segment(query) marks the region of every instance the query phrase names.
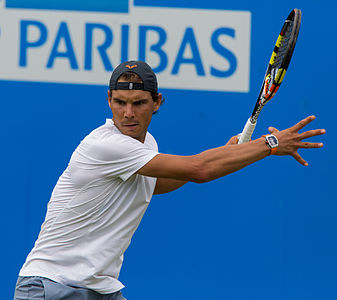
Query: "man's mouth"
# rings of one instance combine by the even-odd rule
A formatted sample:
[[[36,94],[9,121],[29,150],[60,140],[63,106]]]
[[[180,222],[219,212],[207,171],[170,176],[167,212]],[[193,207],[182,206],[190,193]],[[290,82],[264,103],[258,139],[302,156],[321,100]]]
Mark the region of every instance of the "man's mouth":
[[[123,124],[123,127],[130,128],[134,128],[139,125],[137,124],[139,123],[132,123],[128,124]]]

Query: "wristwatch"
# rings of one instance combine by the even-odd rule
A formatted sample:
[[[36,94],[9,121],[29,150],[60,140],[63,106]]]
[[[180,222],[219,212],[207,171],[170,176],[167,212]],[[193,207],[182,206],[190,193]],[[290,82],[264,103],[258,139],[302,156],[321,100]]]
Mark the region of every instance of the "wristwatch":
[[[270,155],[272,155],[276,153],[278,148],[279,144],[277,137],[275,135],[271,135],[265,135],[261,136],[264,137],[267,145],[270,149]]]

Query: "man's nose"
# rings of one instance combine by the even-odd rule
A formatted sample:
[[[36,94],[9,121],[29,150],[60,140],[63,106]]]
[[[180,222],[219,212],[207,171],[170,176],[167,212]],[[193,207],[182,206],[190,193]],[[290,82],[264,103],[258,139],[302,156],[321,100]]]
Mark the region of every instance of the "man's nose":
[[[133,118],[134,116],[134,111],[132,106],[133,105],[128,103],[126,106],[124,114],[125,119],[126,118]]]

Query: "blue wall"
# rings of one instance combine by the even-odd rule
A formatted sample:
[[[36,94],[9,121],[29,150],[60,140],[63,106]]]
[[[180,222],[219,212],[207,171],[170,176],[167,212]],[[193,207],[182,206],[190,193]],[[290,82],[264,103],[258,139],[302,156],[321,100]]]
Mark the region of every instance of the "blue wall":
[[[301,151],[309,166],[303,167],[290,157],[269,157],[234,174],[203,185],[190,183],[170,194],[155,196],[126,254],[120,280],[126,284],[125,295],[128,299],[259,299],[336,300],[337,276],[337,206],[334,185],[336,162],[336,125],[332,122],[337,108],[335,90],[336,69],[337,3],[332,0],[319,4],[312,0],[285,1],[281,4],[268,1],[221,1],[135,0],[134,5],[251,11],[252,17],[251,39],[250,93],[239,93],[166,89],[162,90],[167,102],[155,116],[149,130],[157,139],[161,152],[184,155],[194,154],[212,147],[223,145],[231,136],[240,132],[254,105],[271,51],[283,20],[293,7],[302,9],[303,16],[299,39],[289,71],[277,96],[264,108],[254,136],[258,137],[266,133],[269,125],[284,129],[312,113],[318,117],[309,128],[327,128],[327,135],[311,140],[324,141],[325,148],[317,150]],[[1,174],[2,208],[0,222],[3,234],[1,252],[3,269],[0,276],[4,284],[1,299],[11,299],[18,272],[36,239],[45,215],[47,203],[54,185],[67,164],[73,150],[85,135],[103,123],[110,114],[106,99],[107,86],[44,83],[1,80],[0,85],[1,104],[0,119],[2,144],[0,149],[2,170]]]

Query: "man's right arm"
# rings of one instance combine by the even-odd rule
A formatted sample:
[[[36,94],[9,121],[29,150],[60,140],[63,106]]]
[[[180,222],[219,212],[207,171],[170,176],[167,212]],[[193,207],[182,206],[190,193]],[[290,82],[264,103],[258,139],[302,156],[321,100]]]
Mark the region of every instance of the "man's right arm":
[[[183,181],[189,181],[201,183],[213,180],[239,170],[269,155],[270,151],[263,137],[244,144],[236,145],[232,144],[208,150],[192,156],[181,156],[162,154],[157,155],[136,173],[146,176],[161,178],[170,178]],[[318,148],[322,147],[322,143],[314,143],[302,142],[303,139],[323,134],[326,131],[319,129],[307,131],[301,134],[297,132],[310,123],[316,117],[310,116],[296,124],[295,126],[282,131],[278,131],[272,127],[271,132],[279,139],[279,146],[276,155],[292,155],[300,164],[307,165],[301,156],[297,152],[299,148]]]

